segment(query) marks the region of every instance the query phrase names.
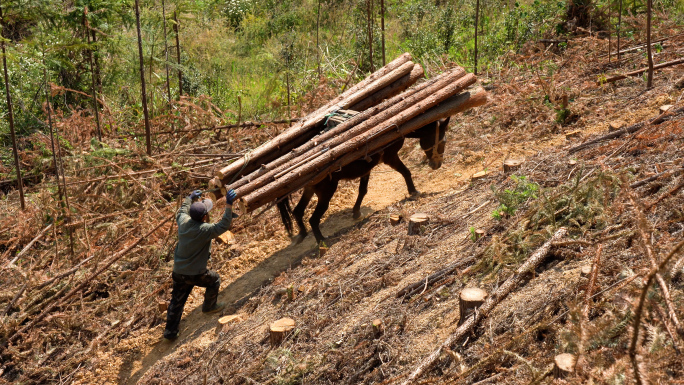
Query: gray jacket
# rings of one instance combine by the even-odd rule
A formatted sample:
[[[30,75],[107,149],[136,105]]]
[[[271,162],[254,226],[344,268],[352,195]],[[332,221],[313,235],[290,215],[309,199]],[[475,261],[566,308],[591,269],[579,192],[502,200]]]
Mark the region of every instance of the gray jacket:
[[[176,216],[178,227],[178,242],[174,256],[174,265],[173,270],[175,273],[187,275],[196,275],[204,273],[207,269],[207,263],[210,256],[211,240],[219,236],[229,229],[232,219],[232,209],[228,205],[223,216],[219,222],[213,224],[200,222],[193,220],[189,214],[189,209],[192,203],[191,197],[187,197],[183,202]]]

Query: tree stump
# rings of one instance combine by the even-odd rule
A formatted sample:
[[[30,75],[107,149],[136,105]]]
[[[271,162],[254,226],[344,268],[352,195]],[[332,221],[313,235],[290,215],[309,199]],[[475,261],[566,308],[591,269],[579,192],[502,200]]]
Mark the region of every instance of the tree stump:
[[[486,231],[483,229],[479,229],[479,228],[474,230],[474,235],[475,241],[478,240],[486,235]]]
[[[397,225],[401,222],[402,218],[402,216],[398,214],[391,214],[389,218],[390,223],[392,226],[396,226]]]
[[[481,289],[477,288],[464,288],[461,292],[459,298],[459,321],[458,325],[461,325],[478,307],[482,305],[487,297],[487,292]]]
[[[520,167],[524,162],[524,160],[520,159],[505,159],[503,163],[503,169],[504,173],[509,173],[518,170]]]
[[[576,358],[574,355],[566,353],[555,355],[554,360],[553,374],[556,379],[564,378],[568,375],[574,372],[575,362],[576,364]]]
[[[327,252],[329,248],[323,243],[322,242],[319,246],[319,258],[320,258],[324,257]]]
[[[575,159],[571,159],[569,160],[568,161],[568,165],[573,166],[577,164],[577,160]]]
[[[674,106],[670,104],[666,104],[668,105],[664,105],[659,108],[659,113],[661,114],[667,112],[669,110]]]
[[[373,335],[375,339],[379,338],[383,333],[384,332],[384,328],[383,323],[381,319],[375,319],[371,324],[373,332]]]
[[[234,243],[235,237],[232,232],[228,230],[222,234],[217,237],[217,238],[221,243],[226,244],[230,244]]]
[[[429,223],[429,218],[427,214],[421,213],[416,213],[410,217],[408,224],[408,235],[420,235],[422,232],[422,227]]]
[[[581,277],[589,277],[591,274],[592,270],[592,266],[590,265],[585,265],[581,267],[580,272]]]
[[[229,329],[231,325],[239,321],[241,318],[237,315],[229,315],[219,318],[217,326],[215,330],[215,331],[217,335],[221,333],[221,332],[225,332]]]
[[[164,313],[167,309],[168,307],[168,303],[165,301],[159,301],[158,304],[158,308],[160,313]]]
[[[295,327],[295,321],[290,318],[282,318],[270,324],[269,330],[270,334],[270,342],[272,346],[279,346],[287,335],[289,335]]]
[[[618,130],[625,126],[626,124],[624,121],[620,120],[615,120],[617,121],[613,121],[609,122],[609,132],[617,131]]]

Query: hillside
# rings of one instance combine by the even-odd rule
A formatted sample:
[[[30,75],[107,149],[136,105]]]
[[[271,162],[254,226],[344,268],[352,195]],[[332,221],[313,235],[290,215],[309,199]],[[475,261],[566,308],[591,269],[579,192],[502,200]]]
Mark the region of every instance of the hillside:
[[[92,134],[92,116],[77,113],[58,118],[67,140],[80,145],[68,148],[68,183],[74,215],[65,221],[49,166],[29,185],[29,209],[20,211],[18,193],[8,186],[2,201],[0,305],[0,383],[285,384],[402,384],[436,350],[435,358],[413,383],[429,384],[544,383],[678,383],[684,379],[681,351],[684,346],[684,265],[683,120],[684,64],[657,70],[652,89],[641,75],[603,85],[608,75],[643,68],[647,62],[641,49],[608,63],[605,38],[579,33],[560,46],[533,41],[496,58],[498,64],[480,75],[478,85],[488,90],[491,103],[452,118],[443,166],[431,171],[417,142],[409,140],[400,154],[413,173],[420,196],[409,198],[402,177],[384,165],[373,170],[361,220],[351,219],[358,182],[343,182],[321,226],[329,248],[321,257],[312,236],[294,245],[282,227],[276,210],[267,207],[236,219],[232,244],[215,244],[210,265],[222,275],[220,299],[230,305],[220,314],[201,314],[202,290],[195,288],[187,303],[178,340],[171,342],[161,339],[166,314],[157,305],[170,299],[175,227],[171,218],[184,194],[204,184],[218,167],[287,128],[286,122],[193,131],[200,127],[215,127],[226,122],[207,96],[181,98],[176,116],[158,115],[154,130],[182,123],[187,131],[169,135],[152,157],[142,153],[140,143],[105,138],[101,144],[78,141]],[[459,292],[472,287],[484,289],[497,302],[491,311],[476,314],[477,324],[453,344],[436,351],[459,327]],[[656,34],[664,39],[655,58],[661,63],[681,58],[684,48],[681,26],[663,16]],[[323,79],[297,101],[303,114],[339,93],[347,78]],[[297,327],[276,347],[269,342],[268,324],[285,316],[294,319]],[[561,228],[567,230],[532,271],[514,273]],[[24,152],[23,163],[39,165],[50,142],[46,134],[34,132],[29,140],[42,144]],[[564,379],[554,379],[553,358],[564,352],[577,357],[575,372]],[[407,235],[407,217],[424,212],[431,218],[419,235]],[[238,314],[238,320],[218,334],[215,329],[220,315]],[[519,169],[505,174],[500,167],[505,159],[525,160]],[[520,278],[509,294],[493,296],[512,277]],[[393,227],[388,217],[399,213],[405,220]],[[613,132],[614,136],[580,148],[576,147]],[[428,68],[428,75],[440,72],[453,63]],[[628,47],[640,41],[638,36],[626,43]]]

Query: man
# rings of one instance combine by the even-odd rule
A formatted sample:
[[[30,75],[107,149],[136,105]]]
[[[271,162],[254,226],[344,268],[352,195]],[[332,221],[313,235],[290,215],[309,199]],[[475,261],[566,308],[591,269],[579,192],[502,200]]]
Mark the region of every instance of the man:
[[[226,208],[223,216],[219,222],[212,224],[208,223],[209,219],[208,212],[213,208],[213,203],[209,198],[201,199],[202,191],[198,190],[191,193],[184,201],[176,216],[178,227],[178,242],[174,256],[172,297],[167,310],[167,322],[163,337],[169,340],[177,338],[179,331],[179,326],[185,303],[194,286],[206,287],[202,309],[202,313],[214,313],[222,310],[225,304],[217,303],[220,284],[220,276],[214,271],[207,269],[207,263],[210,256],[211,241],[228,230],[233,217],[232,210],[232,204],[236,196],[235,191],[231,189],[226,193]]]

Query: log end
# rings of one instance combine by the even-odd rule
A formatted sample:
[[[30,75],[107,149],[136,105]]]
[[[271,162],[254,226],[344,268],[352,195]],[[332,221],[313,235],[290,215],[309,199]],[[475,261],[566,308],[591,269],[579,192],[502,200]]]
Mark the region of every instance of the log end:
[[[398,225],[401,221],[402,220],[402,216],[399,214],[391,214],[389,217],[390,224],[393,226],[394,226]]]
[[[555,378],[564,378],[570,374],[574,372],[576,362],[576,358],[574,355],[565,353],[554,356],[554,362],[553,373]]]
[[[416,213],[409,218],[408,229],[408,235],[418,235],[422,234],[425,225],[429,224],[429,216],[424,213]]]

